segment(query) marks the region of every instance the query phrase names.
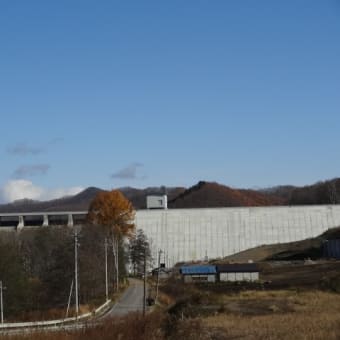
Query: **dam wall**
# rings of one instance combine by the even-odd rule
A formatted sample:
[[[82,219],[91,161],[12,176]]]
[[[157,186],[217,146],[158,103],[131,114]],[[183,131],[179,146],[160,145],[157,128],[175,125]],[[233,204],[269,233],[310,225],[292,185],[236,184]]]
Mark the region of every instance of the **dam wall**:
[[[169,266],[181,261],[191,261],[224,257],[243,250],[262,245],[296,241],[317,236],[329,229],[340,226],[340,205],[322,205],[318,206],[298,206],[219,208],[185,209],[153,210],[141,210],[136,212],[136,228],[144,231],[150,241],[155,266],[157,266],[159,250],[162,250],[161,261]]]

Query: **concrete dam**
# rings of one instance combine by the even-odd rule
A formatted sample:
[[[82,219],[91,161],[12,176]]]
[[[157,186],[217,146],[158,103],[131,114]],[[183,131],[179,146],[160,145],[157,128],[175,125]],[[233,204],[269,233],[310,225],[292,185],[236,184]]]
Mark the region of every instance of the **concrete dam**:
[[[136,213],[136,227],[142,229],[150,240],[154,259],[158,258],[157,254],[159,249],[163,250],[162,260],[170,265],[180,261],[209,259],[222,257],[257,246],[268,244],[282,243],[296,241],[317,236],[329,229],[340,226],[340,205],[322,205],[318,206],[302,206],[221,208],[187,209],[152,210],[141,210]]]
[[[317,236],[329,229],[340,226],[340,205],[320,205],[316,206],[250,207],[230,208],[173,209],[137,210],[135,219],[136,228],[144,231],[150,242],[153,256],[156,267],[159,251],[162,250],[161,261],[171,265],[180,261],[198,260],[224,257],[243,250],[262,245],[296,241]],[[34,226],[49,227],[62,220],[70,227],[84,223],[87,211],[77,212],[48,212],[36,213],[0,214],[0,230],[14,230]],[[38,225],[35,221],[39,221]]]

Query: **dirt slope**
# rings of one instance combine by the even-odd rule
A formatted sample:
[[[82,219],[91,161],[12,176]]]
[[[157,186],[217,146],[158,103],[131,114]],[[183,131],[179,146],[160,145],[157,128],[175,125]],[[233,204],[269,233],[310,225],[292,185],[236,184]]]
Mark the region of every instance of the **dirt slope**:
[[[271,260],[303,260],[308,258],[313,259],[318,259],[322,257],[322,250],[321,248],[322,244],[325,240],[336,239],[340,239],[340,227],[331,229],[317,237],[295,242],[266,245],[261,246],[249,249],[224,258],[222,262],[228,262],[232,261],[239,262],[246,262],[251,259],[255,262]]]

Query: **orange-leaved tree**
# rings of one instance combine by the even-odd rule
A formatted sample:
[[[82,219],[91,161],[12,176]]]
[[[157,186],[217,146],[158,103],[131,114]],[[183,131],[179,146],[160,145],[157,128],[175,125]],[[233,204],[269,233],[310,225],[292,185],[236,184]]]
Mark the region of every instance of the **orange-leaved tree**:
[[[130,201],[118,190],[114,190],[110,191],[105,191],[98,193],[91,203],[88,212],[88,219],[90,223],[101,226],[105,228],[107,236],[111,239],[112,251],[114,259],[116,290],[118,290],[119,280],[119,261],[118,257],[119,251],[119,245],[124,237],[131,237],[134,233],[135,228],[134,223],[135,211]]]
[[[98,193],[91,203],[88,212],[88,220],[93,224],[99,225],[104,227],[109,235],[118,238],[125,236],[130,237],[134,232],[134,223],[135,211],[130,201],[118,190],[114,190],[110,191],[105,191]]]

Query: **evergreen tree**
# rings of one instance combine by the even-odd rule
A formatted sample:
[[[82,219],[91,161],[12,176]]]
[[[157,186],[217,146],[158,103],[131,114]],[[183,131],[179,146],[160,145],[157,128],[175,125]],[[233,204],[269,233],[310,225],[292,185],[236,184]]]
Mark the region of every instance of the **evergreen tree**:
[[[146,235],[144,233],[142,229],[138,229],[135,237],[130,240],[130,245],[129,249],[130,257],[130,261],[132,265],[133,275],[142,275],[144,272],[144,262],[145,260],[149,266],[151,259],[151,252],[149,242]]]

